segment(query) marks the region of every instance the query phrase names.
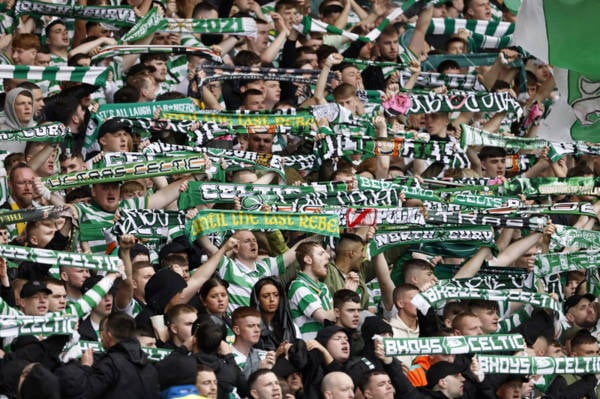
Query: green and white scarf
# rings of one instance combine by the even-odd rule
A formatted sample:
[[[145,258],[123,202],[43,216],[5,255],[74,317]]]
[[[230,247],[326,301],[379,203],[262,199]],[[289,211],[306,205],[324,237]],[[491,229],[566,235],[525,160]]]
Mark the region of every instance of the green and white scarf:
[[[69,132],[69,129],[61,123],[52,123],[49,124],[17,130],[5,131],[0,131],[0,142],[21,141],[26,141],[54,143],[61,143]]]
[[[465,299],[479,299],[503,302],[515,302],[528,303],[534,306],[552,310],[562,315],[561,304],[556,301],[546,294],[516,290],[501,290],[471,289],[467,286],[456,281],[452,281],[445,284],[438,284],[425,291],[418,294],[412,299],[412,303],[425,315],[430,307],[442,301],[456,299],[460,300]]]
[[[516,114],[520,117],[522,113],[522,109],[519,103],[507,92],[488,93],[482,92],[450,92],[446,94],[439,94],[431,92],[426,92],[422,93],[415,91],[410,92],[404,92],[393,98],[397,104],[392,111],[394,115],[401,114],[416,114],[425,113],[448,112],[511,112]],[[391,110],[387,102],[383,102],[384,109]]]
[[[474,245],[495,247],[495,242],[493,229],[489,226],[469,226],[459,227],[449,226],[451,227],[419,228],[413,228],[405,230],[400,230],[388,232],[377,232],[369,244],[369,251],[372,256],[380,253],[399,245],[409,245],[432,242],[461,242],[467,245]]]
[[[78,319],[76,315],[65,315],[31,316],[21,315],[17,316],[3,315],[0,318],[0,338],[30,335],[40,336],[61,335],[72,335],[77,329]]]
[[[112,233],[118,236],[125,234],[132,234],[139,238],[151,238],[172,236],[173,231],[182,231],[182,235],[186,220],[184,211],[178,211],[151,209],[119,209],[119,217],[112,228]]]
[[[92,57],[92,62],[94,63],[100,60],[111,57],[133,54],[143,54],[147,53],[154,54],[170,54],[197,55],[216,63],[223,63],[222,58],[210,48],[178,45],[116,45],[114,46],[105,46],[97,53]]]
[[[165,176],[175,174],[202,173],[205,171],[206,160],[203,155],[189,155],[189,156],[166,158],[145,162],[131,163],[123,165],[116,165],[103,168],[94,169],[47,177],[43,179],[44,184],[51,190],[58,190],[92,184],[114,182],[118,182],[158,176]]]
[[[550,144],[547,140],[539,138],[528,138],[504,135],[495,133],[491,133],[469,125],[461,124],[461,145],[464,149],[468,146],[491,146],[509,148],[513,148],[523,150],[541,150]]]
[[[421,72],[418,77],[414,87],[421,88],[434,88],[442,86],[445,86],[450,89],[465,90],[474,90],[478,82],[476,75],[466,74],[445,74],[433,72]],[[404,87],[413,74],[409,71],[403,70],[399,72],[399,83],[401,87]]]
[[[385,356],[420,355],[449,354],[483,353],[516,351],[523,350],[526,345],[523,337],[519,334],[494,334],[492,335],[465,336],[430,337],[424,338],[384,338],[383,341]]]
[[[172,350],[152,347],[141,347],[141,350],[145,353],[149,360],[153,362],[157,362],[162,360],[172,353]],[[105,351],[100,342],[96,341],[79,341],[78,343],[81,351],[85,351],[87,349],[92,349],[96,353],[104,353]]]
[[[533,197],[551,195],[600,195],[600,179],[592,177],[584,177],[577,176],[565,178],[551,177],[527,178],[516,177],[504,183],[504,193],[511,195],[523,194],[527,197]]]
[[[257,31],[256,22],[251,18],[230,18],[208,19],[185,19],[165,18],[159,15],[157,8],[153,8],[128,31],[121,39],[124,42],[134,42],[159,31],[164,32],[179,33],[222,34],[234,34],[240,36],[252,36],[256,37]]]
[[[551,249],[566,247],[587,248],[597,248],[600,244],[600,232],[593,230],[585,230],[567,226],[560,225],[556,225],[556,232],[551,237]]]
[[[206,210],[200,210],[194,218],[186,223],[186,234],[192,242],[202,235],[233,230],[284,230],[299,231],[335,237],[339,237],[339,225],[337,216],[325,214],[285,213],[258,212],[246,211]]]
[[[48,206],[33,209],[9,210],[0,210],[0,225],[6,225],[13,224],[58,217],[61,215],[65,208],[61,206]]]
[[[426,34],[447,35],[457,34],[462,29],[488,36],[501,37],[514,33],[515,23],[505,22],[472,19],[446,18],[432,18]]]
[[[477,358],[481,371],[485,373],[498,374],[540,375],[577,374],[575,375],[588,374],[595,374],[600,373],[600,356],[590,357],[534,357],[514,356],[478,355]]]
[[[312,70],[288,68],[275,68],[227,65],[206,65],[202,64],[197,67],[197,80],[199,87],[209,82],[224,80],[235,80],[239,79],[250,80],[269,80],[284,81],[308,84],[315,84],[321,72],[320,70]],[[328,76],[329,81],[335,78],[335,74],[331,71]]]
[[[501,267],[494,267],[485,265],[481,267],[476,276],[466,279],[457,279],[468,285],[469,288],[478,289],[482,288],[495,290],[504,289],[525,289],[529,284],[529,279],[530,273],[521,268]],[[434,270],[436,276],[440,280],[448,280],[453,278],[462,265],[454,265],[437,264]]]
[[[593,251],[583,251],[564,253],[560,253],[540,254],[536,255],[534,273],[538,276],[544,276],[566,272],[574,270],[579,270],[591,268],[596,268],[600,266],[600,252],[595,250]]]
[[[17,0],[15,5],[14,12],[16,16],[26,15],[30,15],[40,19],[46,16],[57,16],[63,18],[69,18],[80,19],[88,21],[102,22],[121,27],[129,27],[134,25],[136,21],[136,16],[132,7],[126,6],[92,6],[88,5],[84,6],[75,5],[57,4],[39,1],[29,0]]]
[[[46,80],[51,81],[67,81],[92,84],[90,85],[104,86],[108,77],[109,69],[104,67],[85,67],[79,66],[75,67],[67,66],[46,66],[4,65],[0,65],[0,79]]]
[[[108,271],[118,271],[122,262],[120,258],[112,256],[94,255],[78,253],[74,253],[36,248],[31,248],[4,244],[0,244],[0,256],[13,260],[59,266],[74,267]]]

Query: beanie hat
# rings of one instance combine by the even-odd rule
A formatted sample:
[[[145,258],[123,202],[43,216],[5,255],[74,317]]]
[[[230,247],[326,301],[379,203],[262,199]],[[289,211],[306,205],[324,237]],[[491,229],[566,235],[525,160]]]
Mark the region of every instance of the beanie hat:
[[[184,289],[187,285],[182,276],[175,272],[169,269],[161,269],[149,279],[145,287],[145,299],[149,308],[156,313],[163,313],[166,306],[169,302],[176,294]]]

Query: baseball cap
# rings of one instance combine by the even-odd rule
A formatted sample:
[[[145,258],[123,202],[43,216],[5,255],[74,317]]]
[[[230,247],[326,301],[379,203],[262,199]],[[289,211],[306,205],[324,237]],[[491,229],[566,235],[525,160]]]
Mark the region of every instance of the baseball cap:
[[[122,129],[126,131],[130,134],[132,133],[132,129],[130,125],[117,119],[109,119],[101,125],[98,134],[98,138],[102,137],[107,133],[114,133]]]
[[[34,295],[39,292],[44,292],[49,295],[53,292],[44,285],[44,284],[37,280],[33,280],[26,283],[21,290],[20,295],[21,298],[28,298]]]
[[[441,361],[431,366],[429,370],[427,371],[426,376],[428,383],[428,388],[433,388],[438,384],[439,380],[444,378],[449,375],[454,375],[459,374],[465,371],[467,366],[466,363],[462,365],[445,361]]]
[[[571,297],[567,298],[564,304],[564,313],[567,313],[570,308],[577,305],[582,299],[587,299],[591,302],[595,302],[595,296],[591,294],[585,294],[583,295],[572,295]]]

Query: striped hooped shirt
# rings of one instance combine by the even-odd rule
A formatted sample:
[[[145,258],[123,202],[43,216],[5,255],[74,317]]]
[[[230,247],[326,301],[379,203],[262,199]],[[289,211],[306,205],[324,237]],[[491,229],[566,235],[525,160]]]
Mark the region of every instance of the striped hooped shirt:
[[[276,257],[266,258],[259,260],[254,263],[254,270],[250,269],[239,261],[223,256],[218,267],[218,273],[221,278],[230,284],[228,289],[229,295],[229,306],[228,311],[233,312],[237,307],[244,306],[250,306],[250,297],[253,287],[260,278],[268,276],[277,276],[285,270],[285,266],[283,260],[283,256],[281,255]]]
[[[299,271],[297,278],[291,282],[288,295],[290,304],[290,311],[294,323],[299,329],[302,335],[302,339],[306,340],[315,338],[319,330],[323,328],[323,324],[312,318],[312,314],[319,309],[327,311],[333,309],[333,301],[332,296],[327,286],[322,282],[314,280],[304,273]]]

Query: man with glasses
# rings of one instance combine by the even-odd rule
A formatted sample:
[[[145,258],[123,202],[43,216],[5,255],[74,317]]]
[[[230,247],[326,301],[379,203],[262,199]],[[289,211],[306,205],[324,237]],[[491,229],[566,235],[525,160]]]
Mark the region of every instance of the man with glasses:
[[[9,199],[3,204],[2,208],[13,211],[38,207],[40,205],[33,201],[34,195],[34,180],[36,176],[33,170],[25,163],[19,163],[10,170],[8,181]],[[24,231],[26,223],[9,224],[7,227],[9,235],[9,240],[13,239]]]

